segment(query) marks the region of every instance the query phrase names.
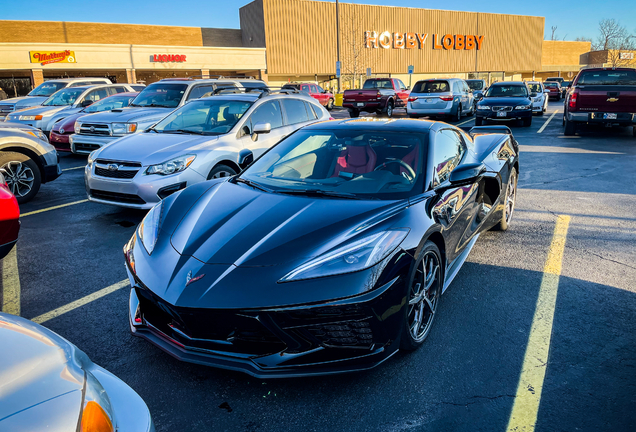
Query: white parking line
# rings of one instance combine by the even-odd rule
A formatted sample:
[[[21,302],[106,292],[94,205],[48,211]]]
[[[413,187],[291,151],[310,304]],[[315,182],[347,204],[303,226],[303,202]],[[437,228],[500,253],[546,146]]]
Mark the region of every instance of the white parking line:
[[[542,126],[537,132],[538,133],[542,133],[543,131],[554,117],[559,111],[557,108],[552,114],[546,121]]]
[[[14,246],[10,253],[2,260],[2,312],[20,316],[20,283],[17,260],[17,246]]]
[[[73,167],[62,169],[62,171],[66,171],[78,169],[87,167],[85,166],[87,165],[83,165],[81,166]]]
[[[81,298],[68,304],[36,317],[31,320],[34,322],[40,324],[62,315],[78,308],[116,291],[130,285],[129,279],[126,279]]]

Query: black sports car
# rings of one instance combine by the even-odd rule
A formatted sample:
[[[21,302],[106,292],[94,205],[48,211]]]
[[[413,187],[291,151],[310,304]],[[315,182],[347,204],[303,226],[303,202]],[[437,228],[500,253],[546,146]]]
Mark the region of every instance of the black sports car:
[[[124,250],[131,283],[130,323],[133,334],[143,337],[180,360],[241,371],[260,377],[313,375],[366,369],[376,366],[401,349],[414,350],[429,334],[441,296],[462,266],[480,233],[491,228],[507,229],[513,213],[518,169],[518,146],[507,127],[484,127],[471,129],[472,136],[447,123],[416,120],[382,120],[358,119],[317,123],[299,130],[275,145],[238,176],[196,184],[166,198],[149,212]]]

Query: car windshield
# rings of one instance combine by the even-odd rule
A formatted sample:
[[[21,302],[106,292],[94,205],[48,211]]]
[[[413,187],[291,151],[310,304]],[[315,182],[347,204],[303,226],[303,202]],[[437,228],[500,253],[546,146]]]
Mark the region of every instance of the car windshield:
[[[232,129],[243,115],[249,108],[253,102],[249,101],[220,99],[219,96],[207,99],[195,100],[176,110],[158,123],[150,131],[161,133],[188,133],[206,135],[219,135],[227,133]]]
[[[526,87],[521,85],[492,85],[486,93],[486,97],[528,97],[528,92]]]
[[[65,87],[67,83],[59,82],[44,82],[28,93],[28,96],[38,96],[42,97],[43,96],[48,97],[59,90]]]
[[[393,89],[393,87],[390,79],[382,79],[378,80],[366,80],[363,86],[363,89],[375,89],[379,88],[388,89]]]
[[[313,196],[328,196],[357,199],[384,199],[389,200],[406,198],[423,189],[422,162],[428,135],[414,132],[384,132],[356,130],[305,130],[301,129],[279,143],[252,164],[240,177],[254,185],[278,193]]]
[[[67,88],[61,90],[57,92],[48,99],[41,104],[47,106],[65,106],[72,105],[76,100],[86,89],[84,88]]]
[[[94,103],[83,110],[84,113],[94,113],[113,110],[114,109],[119,109],[128,106],[135,96],[133,95],[123,96],[119,96],[115,95],[115,96],[108,97]]]
[[[599,71],[583,71],[577,81],[577,85],[636,85],[636,70],[601,70]]]
[[[148,86],[134,99],[130,105],[132,107],[153,107],[176,108],[180,103],[187,88],[187,84],[178,84],[156,83]]]
[[[558,88],[558,83],[556,82],[546,82],[545,85],[546,88]]]
[[[541,91],[541,85],[537,83],[530,83],[532,84],[528,84],[528,86],[531,92],[540,93]]]
[[[413,88],[412,93],[437,93],[450,92],[450,87],[448,81],[420,81],[415,84]]]
[[[473,90],[483,90],[484,86],[484,82],[481,80],[467,80],[466,82],[470,89]]]

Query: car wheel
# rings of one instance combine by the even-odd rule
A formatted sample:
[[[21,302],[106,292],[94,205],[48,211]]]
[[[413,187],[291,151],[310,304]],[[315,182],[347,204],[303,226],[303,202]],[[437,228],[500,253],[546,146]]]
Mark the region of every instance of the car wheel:
[[[546,110],[542,110],[538,112],[538,114],[539,116],[543,116],[545,111]]]
[[[523,119],[523,126],[526,127],[530,127],[532,123],[532,117],[528,117]]]
[[[235,175],[238,173],[234,169],[226,165],[221,164],[214,167],[210,172],[208,176],[208,180],[221,178],[230,177]]]
[[[457,112],[455,116],[455,121],[460,122],[462,118],[462,107],[461,105],[462,104],[458,105]]]
[[[511,171],[509,181],[506,190],[506,194],[504,198],[504,211],[502,215],[501,220],[495,225],[494,230],[505,231],[508,229],[512,218],[516,201],[517,181],[517,173],[515,168],[513,167]]]
[[[566,119],[564,121],[565,128],[564,131],[564,135],[567,136],[571,136],[575,135],[576,131],[576,124],[573,122]]]
[[[389,119],[390,118],[393,116],[393,110],[394,108],[392,100],[387,103],[386,111],[386,115]]]
[[[632,128],[634,138],[635,137],[636,137],[636,126]]]
[[[476,105],[477,104],[473,103],[470,111],[468,115],[469,116],[473,116],[475,114],[476,110]]]
[[[410,351],[414,350],[422,344],[429,334],[437,311],[443,284],[443,269],[441,263],[441,255],[437,246],[431,241],[427,241],[421,251],[410,279],[407,296],[408,302],[405,306],[404,319],[400,344],[401,349]]]
[[[334,106],[334,100],[330,98],[327,104],[326,109],[330,111],[333,110]]]
[[[32,159],[23,154],[15,152],[0,152],[0,171],[4,176],[10,190],[16,198],[19,204],[23,204],[33,199],[38,192],[41,185],[41,174],[38,166]]]
[[[349,110],[349,114],[351,118],[358,118],[360,114],[361,113],[357,110]]]
[[[482,126],[483,124],[483,118],[481,117],[476,117],[475,120],[475,125],[478,126]]]

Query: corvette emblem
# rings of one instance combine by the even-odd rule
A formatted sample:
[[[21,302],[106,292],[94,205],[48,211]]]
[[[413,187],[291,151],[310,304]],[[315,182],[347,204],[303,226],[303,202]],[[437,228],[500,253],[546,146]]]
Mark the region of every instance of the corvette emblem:
[[[612,97],[613,98],[608,98],[607,101],[610,102],[615,102],[619,100],[620,99],[616,98]]]
[[[204,274],[202,274],[198,276],[193,278],[192,275],[192,271],[191,271],[187,274],[186,279],[186,287],[190,284],[197,281],[201,279],[206,275]]]

